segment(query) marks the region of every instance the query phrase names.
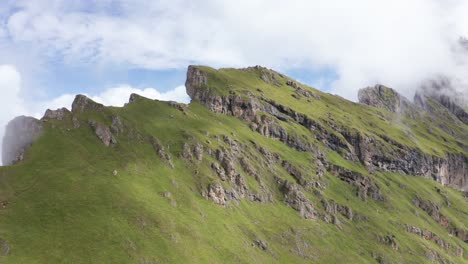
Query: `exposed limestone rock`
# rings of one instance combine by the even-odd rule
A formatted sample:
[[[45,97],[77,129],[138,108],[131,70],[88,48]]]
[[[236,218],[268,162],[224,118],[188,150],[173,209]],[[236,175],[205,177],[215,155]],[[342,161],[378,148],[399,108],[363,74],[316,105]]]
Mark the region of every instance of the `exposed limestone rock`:
[[[432,232],[428,230],[424,230],[415,226],[405,225],[405,227],[406,231],[410,233],[415,234],[427,240],[433,241],[435,243],[441,248],[447,252],[448,252],[456,256],[462,257],[464,252],[463,253],[463,248],[457,246],[453,246],[453,245],[445,241]]]
[[[444,259],[437,251],[430,249],[426,251],[426,257],[432,262],[434,262],[442,264],[452,264],[452,263]]]
[[[63,120],[65,117],[70,115],[71,113],[68,109],[64,108],[59,108],[61,109],[53,110],[47,109],[42,119],[43,120]]]
[[[263,102],[269,104],[263,108],[268,113],[280,119],[287,117],[292,118],[296,122],[305,127],[312,132],[315,132],[316,139],[321,141],[333,150],[339,151],[342,149],[349,150],[349,144],[333,133],[332,133],[317,121],[311,119],[305,115],[295,111],[290,108],[277,103],[275,101],[262,98]],[[270,133],[270,137],[276,138],[294,148],[301,151],[315,151],[315,147],[307,139],[305,144],[297,135],[293,136],[288,136],[287,133],[281,132],[279,133]]]
[[[89,124],[93,129],[95,133],[98,137],[104,144],[106,146],[114,145],[118,143],[110,131],[109,127],[106,126],[93,120],[89,120],[88,122]]]
[[[0,238],[0,255],[4,256],[8,256],[10,253],[10,249],[11,251],[9,244],[5,240]]]
[[[449,228],[449,220],[444,216],[440,213],[440,207],[436,204],[434,202],[425,200],[417,196],[413,200],[413,204],[416,206],[420,208],[433,218],[435,221],[445,228]]]
[[[224,168],[222,168],[217,162],[213,162],[211,166],[212,168],[217,174],[221,180],[225,181],[227,179],[225,173]]]
[[[468,112],[465,110],[468,106],[468,102],[462,94],[458,93],[451,82],[449,78],[441,77],[436,79],[430,80],[424,83],[416,93],[414,97],[414,101],[416,105],[429,112],[433,113],[438,110],[428,101],[436,102],[445,108],[457,118],[464,123],[468,125]]]
[[[345,168],[334,165],[331,165],[330,169],[332,174],[344,181],[357,187],[357,195],[361,200],[365,201],[367,196],[376,201],[385,201],[385,199],[381,193],[379,188],[377,184],[368,177],[359,173],[345,169]]]
[[[189,67],[188,65],[187,76],[185,86],[187,90],[187,94],[191,97],[192,100],[199,100],[199,89],[205,87],[208,83],[207,75],[195,66],[190,65]]]
[[[284,181],[282,185],[281,189],[284,195],[284,199],[285,203],[300,213],[301,216],[306,219],[316,219],[318,215],[311,202],[307,198],[304,193],[300,190],[299,185],[285,181]]]
[[[73,126],[75,129],[80,128],[81,125],[79,120],[75,116],[72,118]]]
[[[461,153],[457,154],[449,153],[443,158],[424,154],[419,150],[404,146],[382,135],[382,139],[396,147],[394,150],[390,150],[377,140],[361,133],[355,133],[348,131],[343,131],[343,135],[349,143],[353,146],[353,150],[359,159],[367,168],[371,172],[377,169],[385,171],[421,176],[426,178],[433,179],[442,184],[463,190],[468,190],[468,157]]]
[[[239,193],[240,197],[243,198],[245,197],[248,191],[248,189],[244,178],[239,174],[238,173],[235,177],[234,182],[236,188]]]
[[[129,98],[129,100],[128,104],[130,104],[139,101],[137,100],[146,99],[142,96],[134,93],[132,93]]]
[[[189,161],[193,161],[193,157],[191,148],[189,144],[188,143],[184,143],[183,147],[182,154],[181,153],[182,158],[189,160]]]
[[[124,126],[121,120],[118,116],[112,116],[112,122],[111,127],[110,129],[113,134],[118,135],[124,132]]]
[[[257,173],[254,168],[246,157],[241,157],[240,162],[242,169],[249,175],[256,178],[258,177]]]
[[[261,146],[258,146],[257,148],[260,153],[265,159],[269,164],[271,164],[279,162],[281,158],[280,158],[279,154],[275,153],[272,153],[268,151],[268,150]]]
[[[278,74],[277,74],[271,70],[268,69],[260,66],[256,66],[253,68],[260,71],[260,77],[264,82],[277,86],[281,86],[281,83],[278,77]]]
[[[339,226],[339,221],[337,217],[337,213],[341,214],[342,215],[348,219],[352,221],[354,216],[353,212],[351,208],[346,206],[337,204],[332,200],[327,200],[324,198],[322,198],[322,204],[325,210],[325,215],[323,215],[323,220],[328,223],[334,223]]]
[[[150,138],[149,136],[149,141],[153,148],[157,154],[161,159],[166,161],[169,166],[169,167],[173,169],[174,167],[170,154],[166,152],[164,147],[155,137],[151,136]]]
[[[370,87],[359,90],[358,95],[359,102],[374,107],[383,108],[389,111],[397,113],[403,113],[411,108],[412,104],[405,98],[392,89],[379,84],[374,87]]]
[[[207,87],[207,76],[195,66],[189,66],[187,74],[186,86],[187,92],[191,99],[198,101],[208,107],[211,111],[235,116],[245,120],[252,120],[255,116],[257,112],[261,110],[259,102],[254,98],[250,97],[246,99],[238,95],[233,94],[225,96],[214,95]]]
[[[266,251],[268,248],[268,244],[262,240],[258,239],[257,238],[254,242],[254,244],[262,250]]]
[[[398,245],[396,241],[396,237],[393,235],[387,235],[383,236],[378,236],[377,241],[378,239],[378,242],[382,243],[391,247],[392,249],[397,250],[399,249]]]
[[[251,124],[251,128],[259,133],[264,136],[280,140],[289,146],[296,149],[300,151],[310,151],[314,148],[310,143],[306,137],[302,139],[296,134],[289,134],[286,129],[281,126],[276,120],[266,115],[256,116],[254,123]]]
[[[210,184],[208,190],[208,197],[216,203],[221,205],[225,205],[227,201],[224,189],[221,184],[217,183],[219,184]]]
[[[194,155],[196,160],[200,162],[203,160],[203,145],[199,143],[197,143],[194,148]]]
[[[95,102],[84,95],[77,95],[74,100],[72,104],[72,113],[76,113],[83,112],[89,110],[96,111],[100,111],[104,110],[104,106],[101,104]]]
[[[27,150],[39,136],[43,128],[43,126],[40,121],[34,118],[30,117],[20,116],[12,120],[7,124],[4,137],[3,136],[2,155],[2,164],[6,166],[14,164],[24,159],[24,154]]]
[[[197,143],[193,146],[189,145],[188,143],[184,143],[181,155],[181,157],[189,161],[193,162],[195,158],[196,161],[201,162],[203,159],[204,148],[202,144],[198,143]]]
[[[308,98],[309,97],[313,97],[317,99],[320,99],[320,97],[314,93],[303,88],[297,83],[291,80],[288,80],[286,83],[286,85],[293,87],[295,89],[296,93],[300,95]]]
[[[371,254],[373,258],[378,262],[376,263],[383,264],[389,264],[388,258],[386,256],[372,252]]]
[[[337,210],[340,214],[344,216],[350,220],[353,220],[354,218],[354,214],[352,208],[351,208],[347,206],[341,205],[337,205]]]
[[[175,101],[169,101],[168,103],[170,106],[175,108],[180,111],[184,113],[186,113],[186,111],[188,106],[186,104],[174,102]]]
[[[413,200],[413,204],[418,207],[424,211],[435,220],[438,224],[447,229],[449,233],[457,237],[463,241],[468,243],[468,232],[460,228],[455,227],[451,224],[449,219],[440,212],[440,206],[431,201],[425,200],[417,196]]]
[[[234,162],[234,157],[228,152],[222,149],[218,149],[217,152],[217,160],[221,162],[221,166],[224,168],[225,174],[228,179],[233,180],[235,175],[237,174],[237,173]]]
[[[296,167],[287,161],[284,160],[282,163],[283,168],[292,176],[296,179],[297,183],[301,185],[302,186],[306,186],[308,183],[306,179],[303,175],[301,171]]]

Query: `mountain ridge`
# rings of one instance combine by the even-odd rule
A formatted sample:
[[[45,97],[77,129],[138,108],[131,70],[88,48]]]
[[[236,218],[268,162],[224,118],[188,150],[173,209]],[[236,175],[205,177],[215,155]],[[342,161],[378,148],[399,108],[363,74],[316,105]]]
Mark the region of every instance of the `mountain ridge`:
[[[4,252],[0,259],[13,263],[47,263],[66,259],[79,263],[225,262],[296,263],[306,262],[395,263],[418,263],[432,261],[443,263],[465,263],[468,237],[466,202],[467,162],[466,124],[453,122],[454,115],[435,103],[431,113],[410,102],[405,109],[392,107],[398,97],[382,97],[371,88],[369,98],[381,108],[355,103],[311,88],[277,72],[258,66],[241,69],[214,69],[203,66],[188,66],[186,89],[192,100],[189,105],[152,100],[133,94],[124,107],[105,107],[81,95],[76,97],[71,111],[61,109],[47,112],[41,122],[41,134],[23,154],[23,161],[0,169],[0,200],[4,207],[0,212],[0,239]],[[97,234],[103,239],[92,240]]]

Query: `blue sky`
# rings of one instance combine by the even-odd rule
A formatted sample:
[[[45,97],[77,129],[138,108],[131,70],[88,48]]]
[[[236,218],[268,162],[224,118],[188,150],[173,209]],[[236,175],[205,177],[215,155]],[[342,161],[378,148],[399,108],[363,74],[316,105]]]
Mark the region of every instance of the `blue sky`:
[[[135,92],[156,99],[190,102],[183,86],[187,66],[193,64],[220,67],[243,67],[260,65],[274,69],[322,90],[342,96],[355,101],[358,89],[379,83],[392,87],[410,99],[422,82],[440,75],[449,77],[464,95],[468,95],[467,47],[460,45],[459,38],[468,35],[468,2],[461,0],[418,0],[410,1],[358,0],[354,1],[334,0],[245,0],[231,1],[209,0],[195,1],[189,0],[2,0],[0,6],[0,136],[7,121],[17,115],[39,116],[48,108],[69,107],[75,94],[83,93],[102,103],[110,105],[124,105],[130,93]]]
[[[43,86],[48,88],[47,94],[52,97],[59,96],[64,93],[93,93],[100,87],[112,87],[121,84],[127,84],[137,88],[154,87],[163,92],[174,88],[179,85],[184,84],[186,76],[186,68],[157,70],[138,68],[114,68],[96,69],[91,65],[83,66],[65,65],[61,63],[50,67],[48,75],[43,81]],[[286,74],[306,84],[316,86],[322,90],[329,91],[331,83],[337,79],[336,73],[331,69],[312,69],[296,68],[283,71]]]

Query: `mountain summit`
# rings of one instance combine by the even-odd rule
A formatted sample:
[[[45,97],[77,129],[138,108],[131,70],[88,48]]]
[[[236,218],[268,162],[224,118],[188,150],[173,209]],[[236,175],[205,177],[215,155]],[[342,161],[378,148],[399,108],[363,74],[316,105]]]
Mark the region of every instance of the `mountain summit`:
[[[467,205],[468,187],[468,126],[457,103],[421,90],[413,103],[390,88],[380,85],[359,90],[359,104],[316,90],[273,70],[258,66],[241,69],[215,69],[204,66],[189,66],[185,86],[192,101],[189,105],[152,100],[133,94],[125,107],[105,107],[82,95],[76,97],[72,109],[48,110],[41,120],[21,116],[9,123],[4,140],[4,167],[0,167],[0,262],[11,263],[382,263],[467,263],[468,237]]]

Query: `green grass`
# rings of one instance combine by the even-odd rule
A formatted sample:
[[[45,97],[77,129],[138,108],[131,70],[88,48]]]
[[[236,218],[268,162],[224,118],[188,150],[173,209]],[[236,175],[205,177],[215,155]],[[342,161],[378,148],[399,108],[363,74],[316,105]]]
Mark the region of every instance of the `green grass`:
[[[336,152],[326,152],[330,163],[367,175],[379,185],[387,202],[362,201],[356,196],[354,187],[327,173],[320,181],[315,174],[315,157],[310,153],[297,151],[276,140],[264,137],[250,129],[247,124],[236,118],[211,112],[197,102],[191,103],[185,114],[163,102],[142,99],[123,108],[108,108],[104,111],[80,114],[81,127],[75,130],[69,121],[45,123],[45,132],[27,153],[25,162],[9,167],[0,167],[0,201],[8,201],[7,207],[0,210],[0,237],[8,242],[11,248],[10,256],[0,256],[0,263],[376,263],[371,253],[384,256],[392,263],[426,263],[425,251],[429,248],[436,250],[446,259],[456,263],[468,263],[468,245],[457,238],[449,237],[446,231],[421,210],[414,207],[412,201],[415,195],[437,202],[444,202],[435,188],[441,188],[449,197],[452,205],[441,210],[456,226],[468,229],[466,199],[457,191],[420,177],[388,173],[369,174],[362,165],[345,159]],[[336,123],[358,132],[377,136],[382,134],[402,144],[420,148],[423,152],[441,155],[448,151],[465,153],[455,142],[455,138],[436,128],[433,136],[425,132],[430,124],[406,119],[397,124],[397,117],[391,113],[349,102],[341,98],[313,90],[321,99],[296,99],[290,96],[295,91],[285,84],[279,87],[263,83],[257,71],[242,71],[231,69],[215,70],[203,67],[209,74],[208,89],[225,94],[225,87],[242,94],[246,90],[259,94],[257,88],[263,90],[264,95],[318,121],[332,131],[326,124],[328,114],[332,115]],[[227,146],[222,139],[223,134],[242,143],[242,150],[273,197],[273,203],[251,202],[247,199],[230,203],[225,209],[200,195],[211,182],[221,182],[210,167],[214,159],[205,153],[203,162],[190,162],[180,158],[183,144],[200,143],[213,150]],[[302,170],[308,179],[324,182],[326,189],[320,191],[326,199],[351,207],[355,213],[366,217],[368,221],[351,221],[339,215],[342,229],[321,220],[305,220],[294,210],[284,203],[275,177],[295,181],[279,164],[268,165],[253,143],[277,154]],[[90,118],[109,125],[112,115],[118,115],[127,128],[123,134],[117,137],[118,145],[106,148],[93,133],[86,121]],[[404,231],[404,223],[431,230],[446,241],[464,249],[465,257],[456,257],[440,249],[436,244]],[[150,135],[157,138],[171,155],[174,165],[174,170],[157,155],[147,139]],[[313,140],[313,133],[293,122],[280,122],[289,132],[307,136],[319,149],[325,149],[322,144]],[[377,242],[376,236],[394,234],[400,249],[397,251]],[[314,194],[314,188],[302,189],[319,213],[325,213],[319,197]],[[238,170],[245,179],[250,190],[261,192],[260,184],[237,165]],[[268,242],[268,251],[263,251],[251,244],[256,238]],[[415,139],[409,139],[403,128],[410,129]],[[163,197],[164,192],[171,192],[170,197]],[[288,78],[278,76],[284,84]],[[117,177],[112,174],[113,170],[119,171]]]

